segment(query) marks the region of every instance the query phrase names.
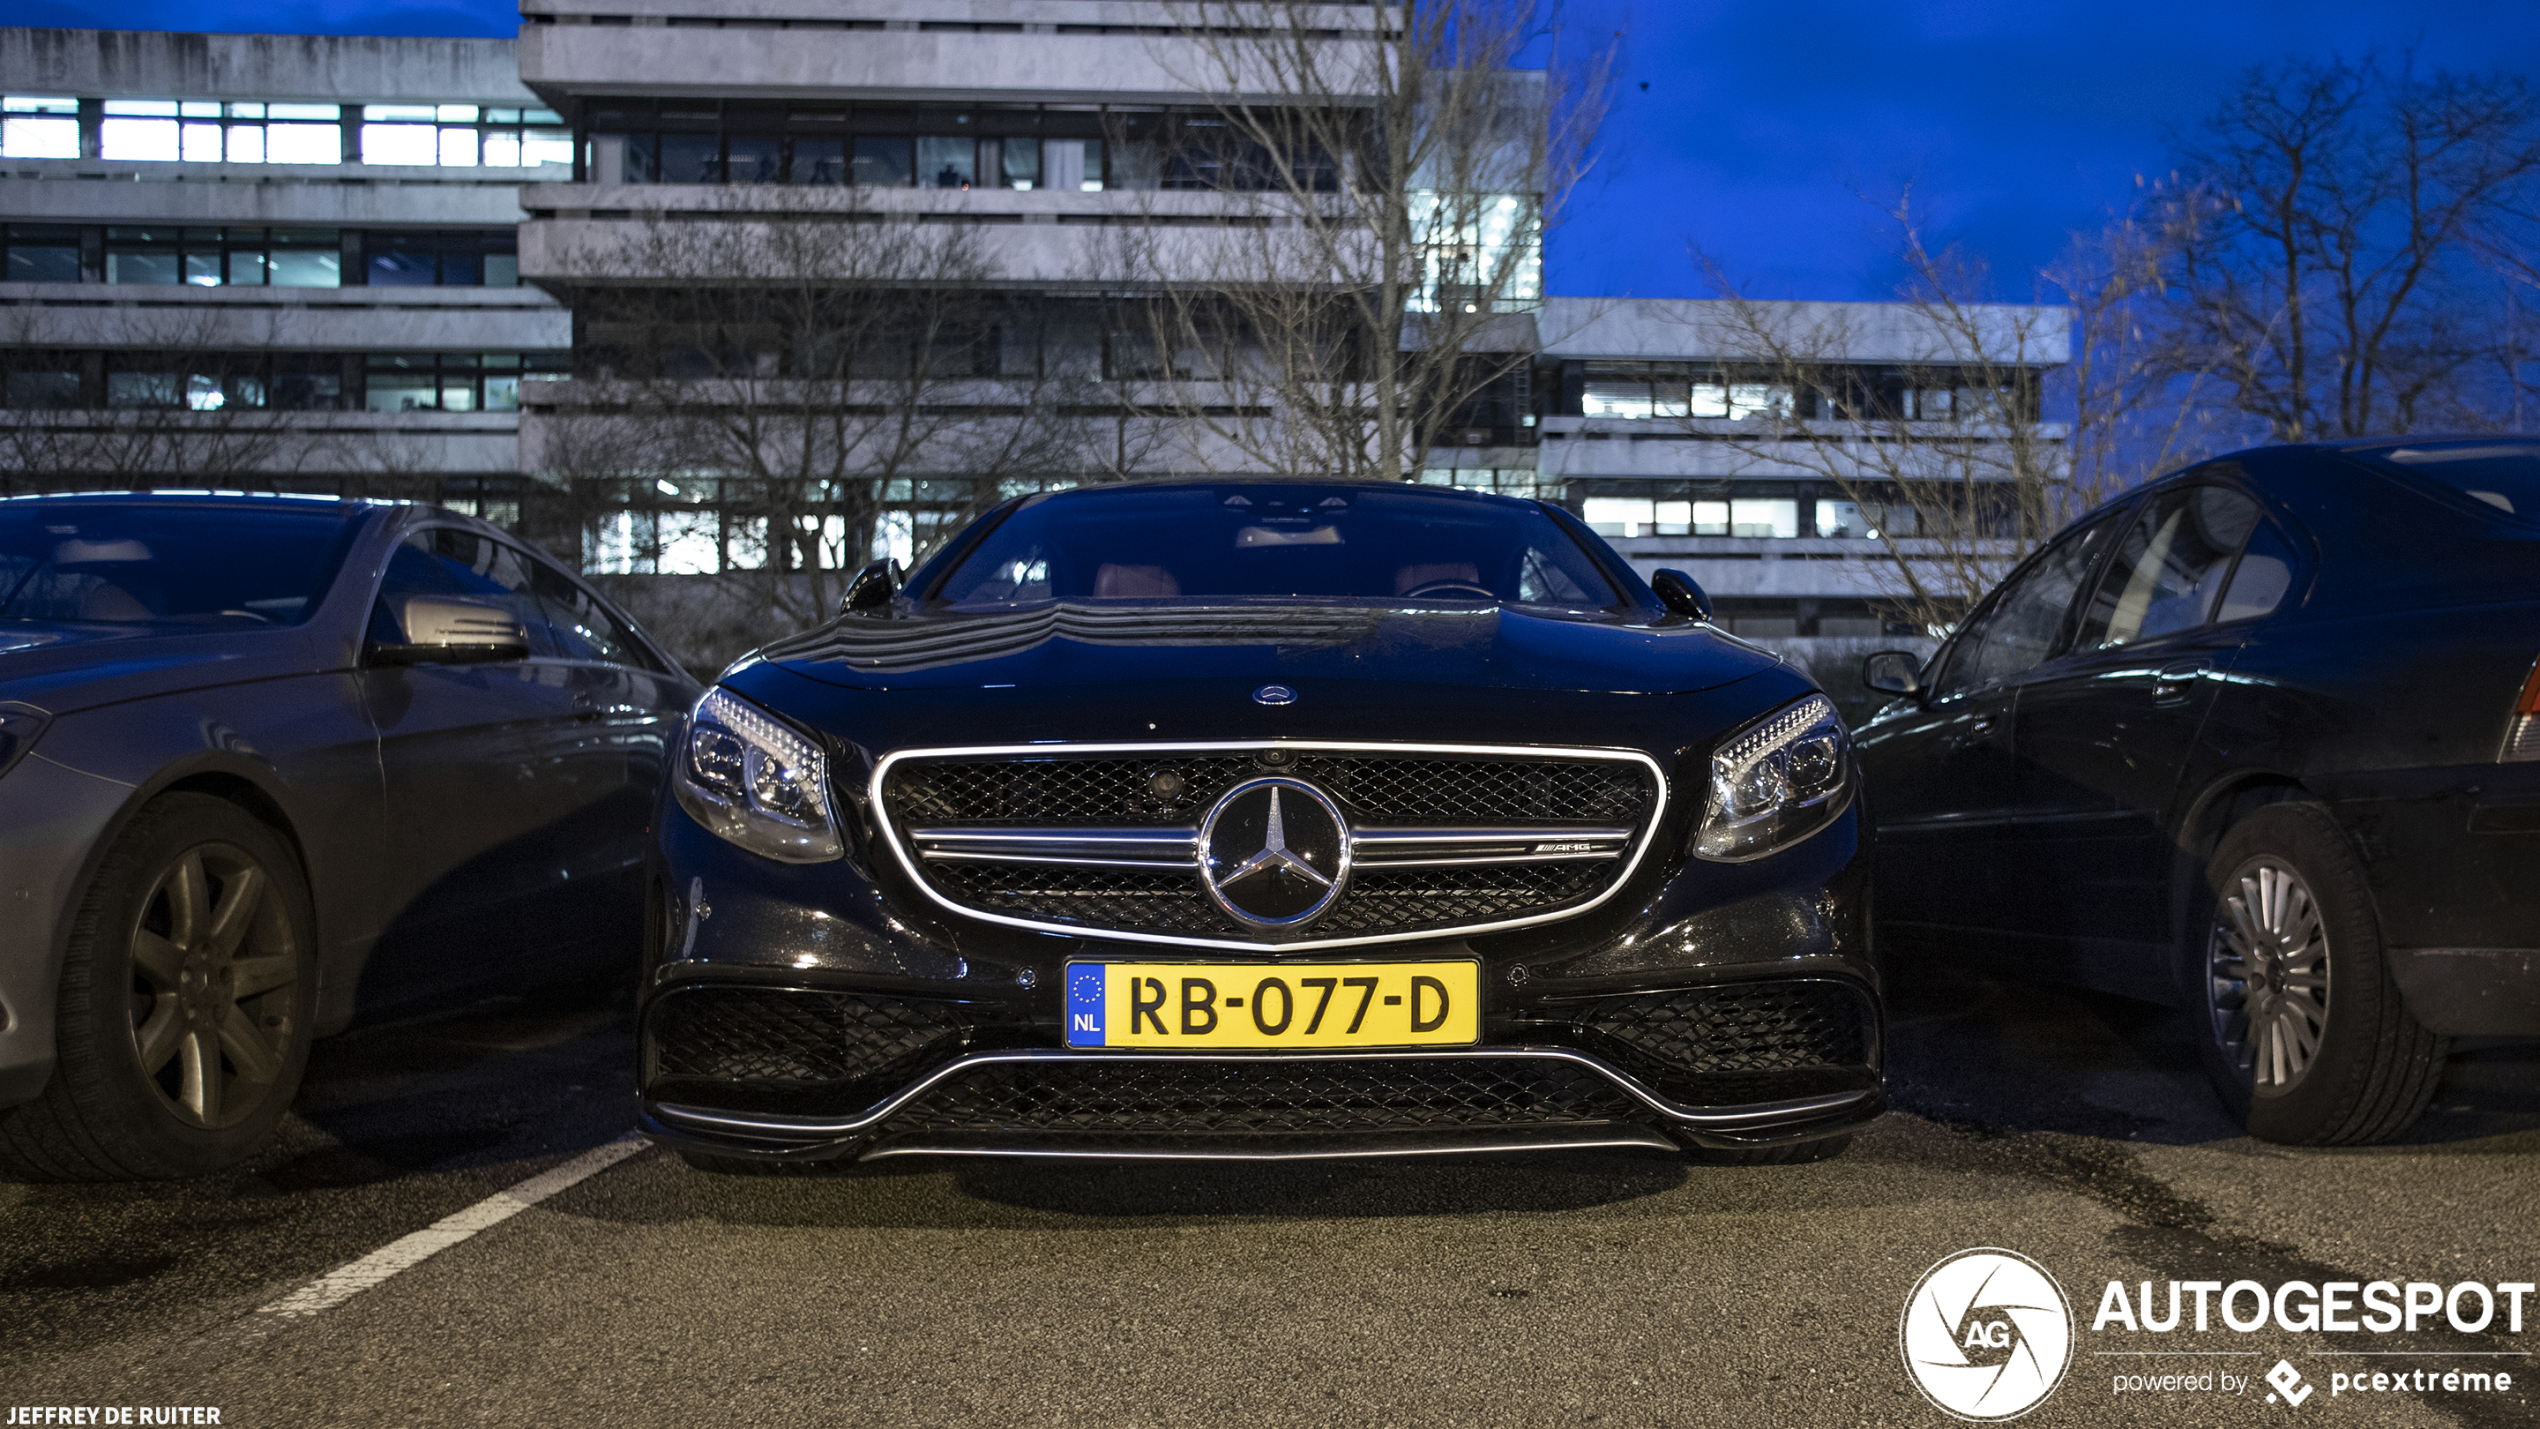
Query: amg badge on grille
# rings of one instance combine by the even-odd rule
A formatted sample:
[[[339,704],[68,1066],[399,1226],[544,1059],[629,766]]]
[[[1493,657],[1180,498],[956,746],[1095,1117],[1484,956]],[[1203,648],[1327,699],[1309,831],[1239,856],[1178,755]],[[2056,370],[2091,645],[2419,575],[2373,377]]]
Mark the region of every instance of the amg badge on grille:
[[[1211,808],[1200,829],[1200,879],[1215,901],[1229,914],[1250,925],[1269,929],[1303,924],[1327,910],[1340,897],[1350,865],[1350,832],[1336,803],[1314,786],[1290,778],[1268,777],[1242,783],[1227,791]]]

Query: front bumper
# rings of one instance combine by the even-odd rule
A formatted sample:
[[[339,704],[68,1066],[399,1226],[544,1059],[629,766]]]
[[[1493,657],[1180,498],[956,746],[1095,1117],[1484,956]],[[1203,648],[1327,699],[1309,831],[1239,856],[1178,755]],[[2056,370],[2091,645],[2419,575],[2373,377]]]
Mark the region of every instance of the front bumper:
[[[650,1000],[641,1025],[643,1128],[657,1139],[709,1154],[803,1160],[926,1154],[1215,1159],[1284,1159],[1608,1147],[1746,1149],[1839,1134],[1882,1111],[1878,1006],[1867,988],[1843,979],[1751,979],[1498,1009],[1483,1043],[1471,1047],[1279,1052],[1087,1051],[1044,1046],[1038,1028],[993,1003],[708,979],[679,982]]]
[[[952,1060],[863,1112],[830,1117],[739,1112],[648,1100],[643,1127],[657,1139],[701,1151],[801,1160],[928,1154],[1126,1159],[1307,1159],[1601,1148],[1757,1147],[1838,1134],[1879,1114],[1884,1102],[1874,1074],[1820,1078],[1814,1093],[1733,1105],[1700,1107],[1677,1103],[1599,1058],[1565,1048],[1514,1046],[1431,1051],[1328,1054],[1083,1054],[1049,1050],[974,1053]]]
[[[40,1096],[55,1062],[56,1002],[67,930],[102,840],[134,793],[131,786],[71,769],[44,757],[39,746],[0,780],[0,1109]]]
[[[1683,858],[1684,819],[1661,826],[1637,872],[1599,907],[1535,927],[1387,944],[1382,961],[1469,960],[1479,965],[1480,1037],[1464,1048],[1308,1052],[1069,1050],[1063,1044],[1065,970],[1069,961],[1222,961],[1244,966],[1331,954],[1169,947],[998,926],[934,906],[857,832],[843,860],[783,866],[728,845],[665,800],[655,881],[663,931],[659,959],[645,982],[639,1026],[641,1126],[657,1140],[704,1154],[802,1161],[915,1154],[1242,1158],[1401,1155],[1592,1146],[1755,1148],[1842,1134],[1884,1110],[1882,982],[1865,915],[1868,863],[1857,812],[1769,859],[1731,866]]]

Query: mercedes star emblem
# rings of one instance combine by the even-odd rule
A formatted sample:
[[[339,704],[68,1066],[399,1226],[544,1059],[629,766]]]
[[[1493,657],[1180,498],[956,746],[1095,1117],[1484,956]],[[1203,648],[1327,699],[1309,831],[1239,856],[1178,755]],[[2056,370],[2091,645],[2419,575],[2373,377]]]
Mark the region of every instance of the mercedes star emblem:
[[[1239,784],[1221,797],[1208,813],[1199,830],[1200,879],[1218,905],[1243,923],[1262,928],[1286,928],[1304,923],[1325,912],[1341,894],[1350,867],[1348,827],[1336,803],[1312,785],[1284,777],[1266,777]]]

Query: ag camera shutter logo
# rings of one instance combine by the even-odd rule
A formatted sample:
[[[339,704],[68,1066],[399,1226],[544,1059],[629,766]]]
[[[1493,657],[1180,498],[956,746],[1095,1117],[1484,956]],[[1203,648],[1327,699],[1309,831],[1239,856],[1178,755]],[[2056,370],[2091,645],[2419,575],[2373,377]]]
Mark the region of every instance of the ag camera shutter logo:
[[[2052,1394],[2070,1365],[2075,1331],[2069,1301],[2054,1278],[2040,1265],[2014,1251],[1987,1247],[1958,1251],[1927,1270],[1910,1293],[1900,1324],[1900,1349],[1908,1375],[1931,1404],[1955,1418],[1983,1422],[2010,1420],[2026,1414]]]

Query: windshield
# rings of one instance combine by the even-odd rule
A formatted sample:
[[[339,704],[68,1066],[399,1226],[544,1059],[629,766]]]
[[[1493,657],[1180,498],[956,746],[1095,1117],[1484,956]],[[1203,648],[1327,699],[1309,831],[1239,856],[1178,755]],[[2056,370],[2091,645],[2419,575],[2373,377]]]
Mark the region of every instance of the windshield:
[[[118,623],[298,624],[308,616],[332,579],[360,513],[359,508],[266,509],[129,502],[48,502],[0,503],[0,618]]]
[[[2487,440],[2414,444],[2358,453],[2370,460],[2447,487],[2506,513],[2529,519],[2540,519],[2540,442]]]
[[[1581,545],[1535,505],[1405,489],[1261,484],[1089,489],[1039,498],[1014,511],[940,580],[932,597],[958,606],[1089,600],[1290,597],[1504,603],[1601,610],[1620,603],[1615,589]]]

